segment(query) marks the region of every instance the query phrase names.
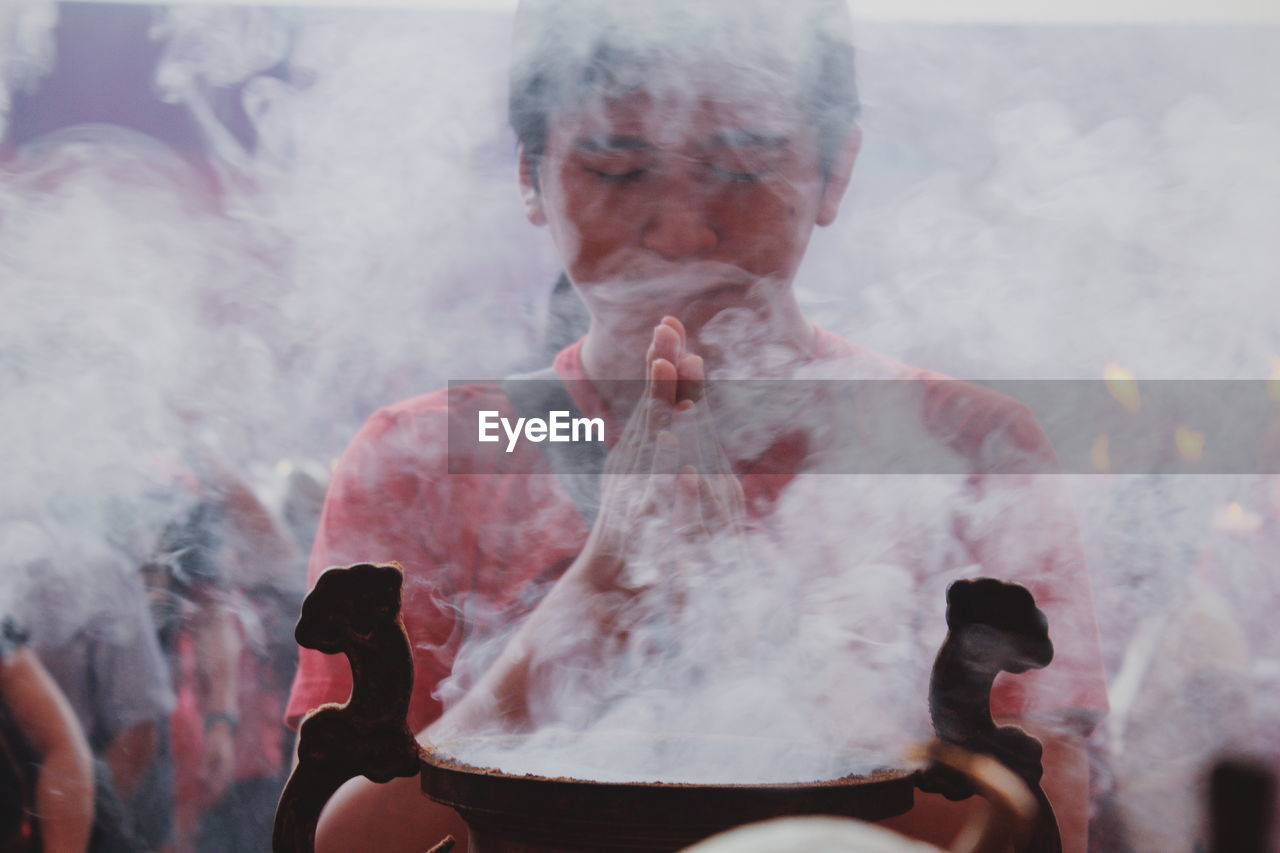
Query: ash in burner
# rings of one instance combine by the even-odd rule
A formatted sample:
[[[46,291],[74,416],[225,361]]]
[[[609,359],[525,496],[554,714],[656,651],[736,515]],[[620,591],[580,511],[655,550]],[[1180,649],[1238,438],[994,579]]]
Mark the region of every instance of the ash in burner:
[[[742,549],[757,556],[722,571],[703,564],[701,573],[685,573],[683,608],[673,613],[660,589],[646,591],[621,604],[614,623],[625,627],[625,640],[594,646],[593,666],[567,666],[555,645],[537,645],[531,669],[540,679],[529,693],[529,729],[514,736],[486,719],[479,727],[445,717],[427,733],[428,742],[460,745],[445,751],[466,763],[513,773],[621,782],[774,783],[832,779],[898,765],[903,748],[928,734],[926,691],[929,639],[916,636],[911,618],[916,587],[907,571],[895,563],[874,564],[872,558],[886,559],[887,542],[873,530],[861,529],[855,544],[831,515],[848,511],[848,502],[830,501],[836,483],[828,477],[798,477],[776,510],[780,514],[800,513],[828,532],[821,543],[810,535],[807,554],[789,536],[751,535]],[[870,552],[856,572],[842,571],[833,551],[849,553],[852,543]],[[568,609],[553,633],[573,640],[580,615]],[[481,657],[454,668],[484,674],[488,662]],[[510,646],[503,635],[493,641],[499,655]],[[918,516],[924,512],[918,493],[913,508]],[[883,488],[875,493],[881,503],[889,499]]]
[[[459,738],[435,745],[436,756],[473,768],[513,776],[531,776],[611,783],[654,783],[704,785],[760,785],[820,783],[873,775],[903,761],[873,750],[835,750],[812,743],[706,734],[654,735],[630,731],[595,731],[590,733],[550,730],[528,735]]]

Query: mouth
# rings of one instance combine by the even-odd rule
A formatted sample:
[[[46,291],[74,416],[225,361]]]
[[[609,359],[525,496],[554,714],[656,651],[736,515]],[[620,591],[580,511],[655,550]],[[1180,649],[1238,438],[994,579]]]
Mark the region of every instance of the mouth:
[[[650,294],[659,294],[671,297],[697,298],[735,289],[744,290],[753,282],[755,277],[737,265],[718,261],[657,262],[652,258],[627,255],[611,260],[595,273],[593,285],[622,288],[634,293],[637,288],[642,288]]]
[[[715,286],[696,297],[698,300],[718,300],[724,298],[736,298],[745,295],[748,289],[748,285],[740,283],[729,283]]]

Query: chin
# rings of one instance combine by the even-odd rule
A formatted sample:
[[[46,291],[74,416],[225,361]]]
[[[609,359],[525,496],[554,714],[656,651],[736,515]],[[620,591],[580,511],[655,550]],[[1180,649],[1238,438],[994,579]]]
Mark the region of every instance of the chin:
[[[751,288],[747,285],[730,284],[716,287],[689,301],[685,308],[688,318],[680,317],[689,326],[702,326],[725,314],[739,316],[745,313],[756,313],[758,306],[752,296]]]

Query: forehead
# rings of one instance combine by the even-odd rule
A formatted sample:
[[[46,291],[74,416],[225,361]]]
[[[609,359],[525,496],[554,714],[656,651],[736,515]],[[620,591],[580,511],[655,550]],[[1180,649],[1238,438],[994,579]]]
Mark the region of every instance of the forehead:
[[[775,79],[770,86],[756,74],[731,74],[700,69],[681,77],[675,75],[669,80],[652,80],[641,86],[603,86],[586,89],[574,103],[566,103],[549,113],[551,137],[596,140],[623,138],[641,140],[655,147],[678,147],[683,145],[748,138],[808,139],[813,133],[797,89],[778,85]]]

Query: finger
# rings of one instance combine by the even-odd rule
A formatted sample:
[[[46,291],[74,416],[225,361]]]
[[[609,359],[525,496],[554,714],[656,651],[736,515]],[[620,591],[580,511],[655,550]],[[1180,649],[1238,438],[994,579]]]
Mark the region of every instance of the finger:
[[[667,399],[674,405],[675,399],[676,372],[674,366],[678,362],[680,354],[680,334],[666,324],[659,324],[654,328],[649,347],[646,354],[646,388],[640,400]]]
[[[686,352],[680,358],[677,364],[678,379],[677,396],[678,400],[696,401],[702,399],[705,376],[705,370],[702,358],[695,354]]]
[[[678,362],[683,350],[683,339],[679,331],[664,323],[661,323],[654,328],[650,348],[650,361],[664,359],[674,364]]]
[[[673,364],[665,359],[650,361],[646,379],[646,391],[629,417],[619,441],[607,457],[605,473],[610,474],[648,474],[652,468],[653,440],[657,434],[670,425],[670,411],[673,404],[676,375]]]
[[[674,329],[679,336],[682,351],[687,345],[687,333],[684,325],[679,319],[672,315],[665,315],[660,323]]]
[[[663,402],[669,407],[674,407],[677,400],[676,396],[678,379],[678,374],[674,362],[668,359],[660,357],[651,362],[648,375],[648,388],[647,399]],[[651,432],[663,428],[650,422]]]

